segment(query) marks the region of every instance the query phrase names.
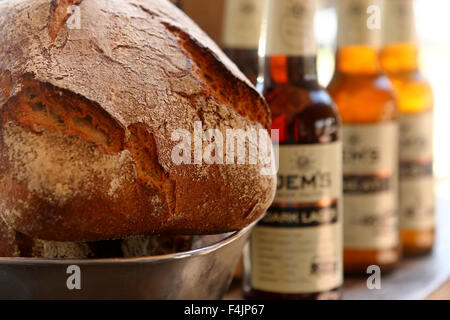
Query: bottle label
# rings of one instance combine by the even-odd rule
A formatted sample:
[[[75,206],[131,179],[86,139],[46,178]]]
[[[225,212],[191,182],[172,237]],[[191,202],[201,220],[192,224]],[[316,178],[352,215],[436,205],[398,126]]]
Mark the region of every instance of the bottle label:
[[[266,49],[265,56],[271,56],[281,55],[292,56],[315,56],[317,51],[314,29],[314,21],[316,6],[315,0],[270,0],[267,5],[268,15],[267,25],[264,29],[265,33]]]
[[[351,46],[358,45],[379,47],[382,42],[382,26],[381,22],[382,14],[382,4],[381,0],[337,0],[338,10],[338,46]]]
[[[390,0],[385,2],[385,11],[386,17],[384,38],[386,43],[415,43],[417,39],[414,9],[414,0]]]
[[[342,173],[342,148],[341,141],[324,145],[310,145],[280,146],[279,182],[276,200],[263,219],[255,228],[251,236],[250,251],[252,261],[251,282],[253,288],[269,292],[297,294],[322,292],[339,287],[342,283],[342,217],[341,213]]]
[[[343,125],[344,154],[344,247],[351,249],[387,249],[395,247],[398,243],[398,184],[397,179],[398,169],[398,124],[394,122],[387,122],[379,124],[363,125]]]
[[[435,203],[433,169],[433,113],[430,112],[415,114],[403,114],[400,118],[400,225],[401,229],[410,230],[429,230],[434,227],[435,219]]]
[[[258,49],[259,44],[260,32],[262,26],[263,8],[264,0],[226,0],[223,40],[225,47],[229,48],[244,49]]]

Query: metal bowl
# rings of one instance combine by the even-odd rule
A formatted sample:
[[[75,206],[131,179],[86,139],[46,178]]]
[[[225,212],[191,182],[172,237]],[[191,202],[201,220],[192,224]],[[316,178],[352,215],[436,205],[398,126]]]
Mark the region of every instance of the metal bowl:
[[[55,260],[31,258],[0,258],[0,299],[160,299],[221,299],[228,289],[243,248],[254,224],[238,232],[224,234],[222,240],[209,246],[186,252],[167,255],[138,258],[75,260]],[[80,289],[72,288],[80,283]]]

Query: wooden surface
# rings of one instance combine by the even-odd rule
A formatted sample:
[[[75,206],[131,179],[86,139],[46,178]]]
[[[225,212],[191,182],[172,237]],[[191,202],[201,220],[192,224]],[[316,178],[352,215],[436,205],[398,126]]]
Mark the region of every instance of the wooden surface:
[[[417,258],[408,258],[403,260],[395,271],[390,274],[382,275],[381,280],[381,290],[368,290],[366,283],[367,278],[346,278],[344,286],[343,295],[343,300],[414,300],[431,299],[450,300],[450,200],[443,199],[438,201],[437,210],[438,217],[437,240],[435,248],[431,254]],[[240,283],[234,282],[229,294],[224,299],[242,299]]]

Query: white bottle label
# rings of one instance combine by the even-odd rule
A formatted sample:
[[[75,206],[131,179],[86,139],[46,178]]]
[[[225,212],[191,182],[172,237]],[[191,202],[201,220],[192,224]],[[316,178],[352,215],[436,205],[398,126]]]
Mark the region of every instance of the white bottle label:
[[[400,228],[406,230],[429,230],[434,228],[435,218],[435,203],[433,169],[433,112],[425,112],[427,113],[409,114],[411,115],[403,114],[400,118]]]
[[[250,251],[252,261],[251,280],[252,287],[256,289],[271,292],[297,294],[322,292],[339,287],[342,283],[342,216],[341,212],[342,182],[342,148],[340,142],[321,145],[308,145],[280,146],[280,162],[278,192],[275,202],[264,218],[255,228],[251,236]]]
[[[417,39],[414,9],[414,0],[390,0],[385,2],[385,15],[384,40],[386,44],[395,43],[415,43]]]
[[[268,11],[266,15],[268,17],[264,31],[264,36],[266,44],[265,49],[265,56],[271,56],[281,55],[292,56],[312,56],[316,55],[316,43],[314,29],[314,20],[316,8],[316,0],[267,0],[266,8]]]
[[[382,42],[382,12],[383,4],[381,0],[337,0],[338,16],[338,46],[353,46],[358,45],[379,47]]]
[[[341,161],[337,161],[342,153],[342,142],[336,142],[329,144],[301,145],[281,145],[279,151],[278,189],[273,203],[314,203],[324,199],[328,200],[341,198],[342,190],[342,180],[339,175],[341,171]]]
[[[229,48],[244,49],[258,49],[259,43],[260,33],[262,25],[263,10],[264,0],[227,0],[225,8],[224,27],[223,40],[225,47]]]
[[[387,249],[395,247],[399,242],[398,227],[398,127],[397,122],[385,122],[380,124],[364,125],[343,125],[344,151],[344,247],[350,249]]]

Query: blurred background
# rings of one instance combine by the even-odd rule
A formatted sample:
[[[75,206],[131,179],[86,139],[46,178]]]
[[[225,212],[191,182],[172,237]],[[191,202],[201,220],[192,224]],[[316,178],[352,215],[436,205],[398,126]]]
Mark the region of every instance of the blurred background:
[[[422,71],[431,83],[435,94],[435,172],[438,185],[438,197],[450,199],[450,16],[450,0],[416,0],[416,18],[419,38],[421,46],[420,57]],[[337,28],[337,18],[334,6],[336,0],[317,0],[320,7],[316,20],[316,33],[319,44],[319,75],[321,84],[326,86],[334,73],[334,57]],[[222,44],[222,33],[224,0],[182,0],[181,5],[183,10],[192,18],[220,45]]]

